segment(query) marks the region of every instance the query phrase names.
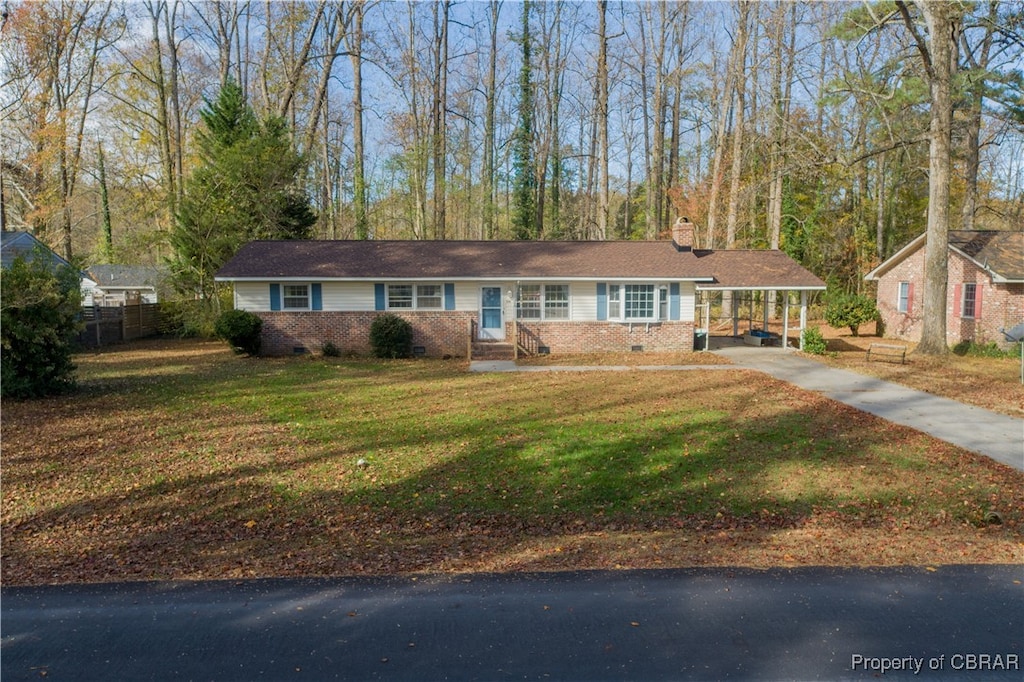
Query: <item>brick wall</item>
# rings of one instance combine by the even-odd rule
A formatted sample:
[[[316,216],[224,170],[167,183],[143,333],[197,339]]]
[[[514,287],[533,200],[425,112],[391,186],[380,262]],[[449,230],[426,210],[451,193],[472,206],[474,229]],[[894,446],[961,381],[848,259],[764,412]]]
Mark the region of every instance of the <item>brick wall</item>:
[[[519,326],[537,339],[539,345],[549,347],[552,353],[609,352],[629,352],[633,346],[643,346],[643,351],[693,351],[694,322],[663,322],[650,324],[638,323],[630,324],[602,322],[519,322]]]
[[[324,343],[331,342],[344,353],[370,355],[369,331],[373,320],[383,312],[340,312],[319,311],[315,312],[257,312],[263,320],[262,353],[266,355],[288,355],[298,352],[319,353]],[[424,346],[426,355],[431,357],[466,356],[469,319],[476,315],[466,312],[438,311],[423,312],[411,311],[399,315],[411,323],[413,330],[413,346]]]
[[[633,346],[643,346],[643,351],[689,351],[693,349],[694,322],[663,322],[649,325],[641,323],[629,324],[602,322],[520,322],[520,326],[537,339],[539,345],[548,347],[552,353],[605,352],[629,352]],[[262,353],[266,355],[289,355],[299,352],[320,353],[324,343],[331,342],[344,353],[370,355],[369,330],[374,318],[384,313],[374,312],[261,312],[257,313],[263,320]],[[476,319],[476,313],[453,311],[410,311],[400,314],[413,326],[413,346],[423,346],[428,357],[466,357],[470,320]],[[506,328],[506,339],[512,342],[512,326],[510,322]]]
[[[1008,329],[1024,320],[1024,284],[1003,285],[993,284],[988,274],[972,262],[951,251],[949,257],[949,276],[946,308],[947,320],[947,344],[954,345],[965,340],[983,343],[995,342],[1003,346],[1008,345],[999,329]],[[924,284],[924,249],[919,249],[880,278],[877,297],[879,309],[885,324],[887,336],[913,341],[920,340],[922,323]],[[966,282],[976,282],[981,299],[981,316],[977,319],[961,317],[961,301],[958,297],[958,285]],[[896,312],[899,282],[911,282],[913,286],[911,307],[908,314]]]

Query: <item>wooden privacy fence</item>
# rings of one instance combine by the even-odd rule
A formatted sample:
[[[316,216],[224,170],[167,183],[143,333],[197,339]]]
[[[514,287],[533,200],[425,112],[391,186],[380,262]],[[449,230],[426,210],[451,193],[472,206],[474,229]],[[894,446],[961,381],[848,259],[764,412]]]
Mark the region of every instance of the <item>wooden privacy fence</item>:
[[[160,319],[159,304],[150,304],[140,303],[121,306],[94,306],[82,308],[82,317],[86,327],[79,333],[78,340],[83,347],[98,347],[153,335],[159,333]]]

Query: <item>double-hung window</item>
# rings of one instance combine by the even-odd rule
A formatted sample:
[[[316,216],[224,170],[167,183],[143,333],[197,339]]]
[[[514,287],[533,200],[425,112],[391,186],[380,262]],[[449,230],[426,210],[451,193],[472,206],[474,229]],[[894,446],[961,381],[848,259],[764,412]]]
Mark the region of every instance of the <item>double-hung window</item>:
[[[961,317],[966,318],[975,318],[977,294],[977,287],[976,283],[964,283],[962,289],[962,294]]]
[[[899,286],[897,308],[897,312],[901,313],[905,313],[909,312],[909,306],[910,284],[909,282],[899,282]]]
[[[428,285],[416,285],[416,309],[440,309],[443,307],[442,300],[442,286],[438,284],[432,284]]]
[[[524,320],[564,320],[569,319],[569,285],[551,285],[527,284],[518,286],[517,317]]]
[[[617,284],[611,284],[608,288],[608,318],[612,320],[619,320],[622,316],[622,302],[621,295],[622,286]]]
[[[542,318],[542,286],[535,284],[519,285],[519,295],[517,309],[517,318],[527,320],[538,320]]]
[[[434,310],[443,308],[443,295],[442,284],[389,284],[387,290],[387,308],[392,309],[419,309]]]
[[[282,287],[282,310],[310,310],[310,305],[309,284],[284,284]]]
[[[559,319],[564,320],[569,318],[569,285],[545,285],[544,290],[544,318],[551,320]]]

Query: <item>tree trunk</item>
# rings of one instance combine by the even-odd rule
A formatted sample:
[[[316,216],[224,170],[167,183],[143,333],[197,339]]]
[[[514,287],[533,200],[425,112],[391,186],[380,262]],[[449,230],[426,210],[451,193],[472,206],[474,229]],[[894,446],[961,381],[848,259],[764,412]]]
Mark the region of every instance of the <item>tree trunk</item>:
[[[483,176],[483,210],[481,239],[493,239],[495,235],[495,227],[494,222],[496,210],[495,183],[496,170],[495,149],[495,118],[497,81],[496,77],[498,26],[501,4],[500,0],[490,0],[488,17],[489,41],[488,67],[485,84],[485,106]]]
[[[918,32],[906,3],[901,0],[897,4],[908,28],[914,36],[928,76],[931,104],[931,119],[929,133],[929,198],[925,258],[925,280],[923,308],[922,337],[914,352],[926,355],[943,355],[949,353],[947,338],[948,238],[950,207],[952,105],[952,82],[955,70],[959,22],[955,6],[942,0],[919,0],[915,3],[924,15],[929,37],[927,41]]]
[[[432,109],[432,145],[434,181],[433,185],[434,239],[446,239],[447,163],[447,81],[448,59],[448,29],[451,0],[444,0],[434,5],[433,86]]]
[[[367,213],[367,197],[364,166],[365,158],[363,127],[362,57],[364,5],[361,0],[357,0],[352,12],[352,24],[350,38],[349,54],[353,73],[353,184],[353,207],[356,239],[368,239],[369,229]]]
[[[986,73],[989,67],[994,32],[997,25],[999,3],[994,0],[990,0],[988,17],[985,21],[985,33],[977,52],[965,43],[964,55],[971,72],[967,78],[966,97],[968,101],[965,140],[965,191],[961,217],[961,228],[965,230],[974,230],[974,220],[977,209],[978,189],[978,178],[980,155],[980,138],[983,102],[986,83]]]
[[[609,173],[608,122],[609,109],[608,100],[609,95],[607,49],[608,43],[606,22],[607,0],[598,0],[598,48],[597,71],[597,119],[599,156],[599,190],[597,206],[597,239],[604,240],[608,238],[609,203],[610,193]]]
[[[730,184],[726,221],[726,248],[733,248],[736,240],[741,174],[742,169],[745,109],[745,89],[746,79],[745,72],[750,4],[742,0],[739,4],[739,15],[737,33],[737,59],[734,63],[735,70],[735,103],[731,157]]]

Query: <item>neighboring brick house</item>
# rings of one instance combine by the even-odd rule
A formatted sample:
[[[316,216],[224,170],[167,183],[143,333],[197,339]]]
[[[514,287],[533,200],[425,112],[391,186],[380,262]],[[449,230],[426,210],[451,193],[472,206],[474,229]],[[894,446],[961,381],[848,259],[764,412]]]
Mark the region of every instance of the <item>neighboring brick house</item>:
[[[971,231],[955,230],[949,232],[948,243],[949,254],[946,314],[948,344],[954,345],[962,341],[971,341],[981,344],[995,342],[1004,346],[1009,344],[1001,332],[1024,321],[1024,231]],[[911,341],[919,341],[922,327],[926,234],[922,234],[866,275],[865,280],[877,282],[877,303],[885,329],[885,335]]]
[[[807,292],[824,290],[824,283],[780,251],[693,250],[693,225],[680,221],[674,226],[672,241],[258,241],[247,244],[216,274],[216,280],[233,284],[235,308],[256,312],[263,320],[263,350],[272,355],[317,351],[328,341],[346,352],[369,353],[369,324],[384,311],[397,314],[413,323],[415,351],[428,356],[465,356],[473,341],[529,342],[534,350],[554,352],[693,350],[697,320],[695,300],[698,288],[802,292],[802,321],[805,317]]]

